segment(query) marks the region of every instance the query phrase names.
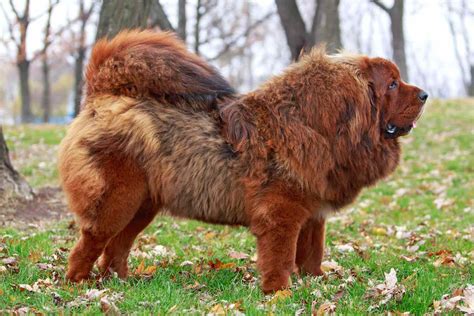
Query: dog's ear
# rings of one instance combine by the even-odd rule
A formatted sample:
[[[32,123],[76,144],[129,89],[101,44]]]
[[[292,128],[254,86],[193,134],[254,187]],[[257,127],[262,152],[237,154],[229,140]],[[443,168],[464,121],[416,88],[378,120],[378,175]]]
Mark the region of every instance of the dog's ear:
[[[250,143],[255,143],[254,141],[256,138],[256,128],[249,117],[247,117],[238,102],[234,102],[223,106],[225,107],[220,108],[220,116],[226,127],[225,131],[228,141],[234,146],[235,150],[241,152],[245,150]]]

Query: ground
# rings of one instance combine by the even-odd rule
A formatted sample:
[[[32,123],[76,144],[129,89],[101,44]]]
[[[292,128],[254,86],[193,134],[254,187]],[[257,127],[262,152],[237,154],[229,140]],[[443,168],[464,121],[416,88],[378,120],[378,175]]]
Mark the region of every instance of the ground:
[[[77,231],[66,211],[58,186],[55,153],[66,128],[54,126],[27,126],[6,128],[7,141],[11,149],[13,163],[42,196],[36,203],[20,208],[13,214],[3,214],[3,224],[0,229],[0,312],[79,313],[97,314],[107,310],[109,314],[127,313],[146,314],[152,313],[201,314],[320,314],[334,312],[338,314],[385,314],[389,312],[421,314],[474,312],[474,190],[474,100],[431,101],[416,130],[403,140],[404,153],[402,162],[396,173],[363,193],[355,204],[329,219],[327,234],[327,249],[323,268],[327,273],[325,277],[294,277],[291,289],[266,296],[259,290],[259,277],[255,265],[255,240],[245,228],[209,225],[198,222],[159,217],[141,236],[133,251],[130,261],[132,275],[126,282],[115,278],[74,285],[63,282],[68,252],[77,237]]]

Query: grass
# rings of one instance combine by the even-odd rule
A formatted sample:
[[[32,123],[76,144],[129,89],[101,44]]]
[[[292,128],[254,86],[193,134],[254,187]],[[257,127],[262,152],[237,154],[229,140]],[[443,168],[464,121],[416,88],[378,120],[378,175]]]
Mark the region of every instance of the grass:
[[[368,313],[407,312],[417,315],[434,312],[433,302],[469,284],[474,284],[474,199],[474,148],[473,144],[474,100],[454,100],[443,102],[431,101],[419,126],[410,136],[403,139],[404,154],[402,163],[395,174],[362,194],[354,205],[335,216],[328,223],[326,260],[336,262],[340,267],[337,272],[329,272],[325,278],[294,277],[291,292],[280,292],[276,297],[263,295],[258,286],[258,274],[252,257],[255,252],[255,239],[246,229],[211,225],[198,222],[159,217],[141,236],[130,260],[132,275],[126,282],[117,279],[73,285],[63,282],[67,251],[74,243],[78,233],[63,222],[55,223],[45,230],[21,231],[0,227],[0,268],[2,258],[15,257],[17,269],[4,263],[7,269],[0,273],[0,311],[28,307],[30,312],[100,314],[101,310],[98,297],[73,304],[90,289],[108,289],[104,294],[122,313],[147,314],[232,314],[239,310],[247,315],[311,313],[327,302],[333,302],[337,314],[363,315]],[[39,163],[52,157],[37,155],[35,159],[23,163],[18,155],[39,144],[44,147],[41,152],[49,155],[64,134],[64,127],[23,126],[5,129],[15,162],[27,176],[28,180],[37,186],[57,184],[56,173],[51,170],[53,163],[49,163],[40,171]],[[369,289],[382,282],[392,267],[396,271],[398,282],[406,291],[400,300],[393,299],[375,308],[380,298],[367,296]],[[49,278],[53,284],[39,287],[36,293],[21,289],[20,284],[31,284]],[[235,260],[229,251],[248,253],[249,258]],[[51,264],[46,269],[37,263]],[[356,251],[342,251],[351,246]]]

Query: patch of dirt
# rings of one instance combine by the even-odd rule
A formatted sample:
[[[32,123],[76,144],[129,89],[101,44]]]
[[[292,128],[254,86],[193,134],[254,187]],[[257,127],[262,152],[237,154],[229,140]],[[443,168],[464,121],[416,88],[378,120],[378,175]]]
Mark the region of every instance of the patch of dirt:
[[[49,187],[45,187],[35,191],[35,197],[31,200],[16,200],[8,205],[0,207],[0,226],[7,227],[12,227],[25,229],[31,227],[35,228],[56,222],[60,220],[72,218],[72,215],[67,210],[64,194],[60,188]]]

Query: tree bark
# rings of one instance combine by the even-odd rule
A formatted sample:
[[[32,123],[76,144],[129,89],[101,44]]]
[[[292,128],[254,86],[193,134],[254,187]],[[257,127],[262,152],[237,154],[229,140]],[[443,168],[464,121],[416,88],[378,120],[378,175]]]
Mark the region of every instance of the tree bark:
[[[185,43],[186,41],[186,26],[187,22],[186,11],[186,0],[179,0],[178,5],[178,25],[177,32],[178,34]]]
[[[326,43],[326,48],[329,53],[335,53],[338,49],[342,48],[339,13],[338,11],[340,0],[318,0],[317,3],[316,14],[315,12],[311,33],[312,41],[310,41],[313,45],[317,43]]]
[[[28,199],[32,199],[34,195],[32,189],[22,177],[16,172],[11,163],[9,156],[9,152],[4,138],[3,131],[2,127],[0,125],[0,206],[4,205],[10,200],[16,198]]]
[[[297,60],[303,51],[309,50],[313,46],[319,43],[326,43],[328,52],[333,53],[342,47],[340,29],[340,22],[338,9],[340,0],[316,0],[316,7],[309,33],[297,5],[296,0],[275,0],[277,6],[277,10],[283,27],[291,54],[293,60]]]
[[[48,123],[50,119],[50,110],[51,106],[50,101],[50,81],[48,57],[47,52],[44,52],[42,58],[42,63],[43,85],[42,105],[43,113],[43,121],[44,123]]]
[[[90,17],[94,8],[94,1],[86,11],[84,0],[79,0],[79,19],[80,23],[79,38],[76,51],[74,71],[74,110],[73,117],[76,117],[79,113],[81,109],[81,104],[83,88],[83,72],[84,64],[86,56],[87,49],[86,40],[86,27]]]
[[[33,119],[31,109],[30,97],[29,74],[29,69],[30,61],[25,59],[17,62],[17,67],[19,76],[20,84],[21,109],[21,123],[30,123]]]
[[[202,16],[201,7],[202,9],[202,2],[201,0],[197,0],[196,9],[196,16],[194,28],[194,52],[199,55],[200,44],[200,24]]]
[[[152,0],[104,0],[101,8],[98,27],[97,31],[96,40],[105,37],[112,38],[122,30],[126,29],[145,28],[147,25],[147,21],[150,14],[150,10],[152,6]]]
[[[408,69],[406,59],[405,45],[404,30],[403,22],[404,18],[404,0],[395,0],[393,6],[389,8],[384,4],[378,0],[372,0],[372,2],[389,15],[390,21],[391,34],[393,54],[392,58],[399,68],[400,70],[401,76],[405,81],[409,81],[408,73]]]
[[[405,48],[404,28],[403,24],[404,8],[404,0],[395,0],[392,9],[390,10],[391,30],[392,36],[393,58],[400,70],[401,76],[405,81],[409,81],[407,66]]]
[[[30,21],[29,10],[30,12],[30,1],[26,0],[22,15],[19,15],[14,6],[12,1],[10,1],[11,8],[15,13],[18,22],[20,37],[19,42],[17,45],[17,66],[19,73],[20,84],[21,106],[22,109],[21,114],[21,121],[24,123],[32,122],[31,101],[30,97],[29,76],[29,68],[30,62],[27,57],[27,49],[26,47],[27,33]]]
[[[157,0],[153,2],[150,14],[151,24],[150,22],[150,27],[153,27],[158,26],[161,30],[166,31],[175,31],[164,10],[164,9],[159,0]]]
[[[55,5],[51,0],[49,0],[49,4],[46,23],[44,31],[43,48],[41,54],[42,67],[43,83],[43,90],[42,99],[41,103],[43,111],[43,122],[45,123],[49,122],[50,118],[50,106],[51,108],[50,99],[50,74],[48,50],[50,44],[51,22],[52,13]]]
[[[79,113],[81,109],[81,105],[83,86],[83,72],[84,64],[86,53],[86,48],[80,44],[81,46],[77,49],[77,55],[75,61],[75,66],[74,70],[75,74],[74,78],[74,111],[73,116],[76,117]]]
[[[295,0],[276,0],[277,10],[280,17],[281,22],[285,32],[287,42],[290,49],[292,60],[297,60],[302,52],[307,46],[311,46],[311,44],[308,45],[308,36],[305,25]]]

